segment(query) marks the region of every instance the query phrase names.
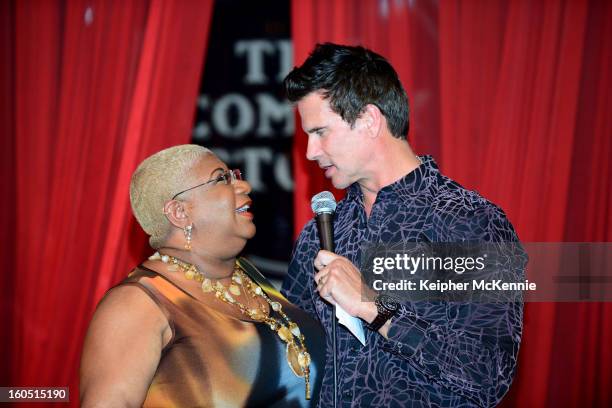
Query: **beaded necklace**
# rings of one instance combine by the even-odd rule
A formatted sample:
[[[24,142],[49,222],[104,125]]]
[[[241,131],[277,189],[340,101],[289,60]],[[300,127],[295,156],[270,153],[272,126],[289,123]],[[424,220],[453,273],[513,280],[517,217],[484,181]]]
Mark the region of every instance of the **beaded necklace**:
[[[310,368],[311,358],[307,350],[304,337],[297,324],[290,319],[284,312],[280,303],[271,299],[243,270],[236,261],[229,288],[227,288],[219,281],[214,283],[193,265],[174,257],[156,252],[149,260],[160,260],[168,265],[170,271],[182,270],[186,278],[201,283],[201,288],[204,293],[214,293],[216,298],[239,309],[242,314],[257,322],[265,323],[286,345],[286,358],[289,366],[295,375],[305,380],[305,391],[306,399],[310,399]],[[237,301],[234,296],[239,296],[241,293],[239,285],[253,298],[262,297],[270,307],[268,308],[263,305],[251,308]],[[279,317],[274,317],[270,314],[273,310]]]

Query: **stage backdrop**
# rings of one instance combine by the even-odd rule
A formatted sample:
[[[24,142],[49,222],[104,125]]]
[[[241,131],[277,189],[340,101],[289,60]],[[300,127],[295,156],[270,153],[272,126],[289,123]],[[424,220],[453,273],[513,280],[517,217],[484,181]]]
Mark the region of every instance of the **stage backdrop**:
[[[244,252],[266,275],[280,279],[285,276],[292,247],[293,221],[293,179],[291,169],[291,150],[294,131],[294,118],[292,106],[286,102],[282,89],[282,80],[293,66],[292,44],[290,38],[289,0],[267,0],[263,2],[248,0],[222,0],[215,2],[207,51],[206,65],[201,86],[193,135],[193,142],[210,148],[232,168],[239,168],[252,187],[254,221],[257,226],[257,236],[248,242]]]
[[[2,61],[0,65],[0,149],[2,170],[0,223],[3,227],[2,246],[3,271],[0,275],[0,302],[2,317],[0,386],[70,386],[71,406],[78,406],[78,369],[83,338],[95,306],[105,291],[122,278],[142,259],[145,241],[129,210],[128,186],[131,173],[142,159],[154,152],[171,145],[189,142],[209,23],[212,1],[162,1],[49,0],[45,1],[0,1],[0,30]]]
[[[411,143],[419,154],[434,154],[443,172],[469,188],[477,190],[504,209],[524,242],[608,241],[612,239],[611,185],[612,129],[612,74],[612,1],[468,1],[370,0],[354,1],[292,1],[292,28],[296,65],[301,63],[317,42],[329,41],[369,46],[388,58],[398,70],[411,100]],[[553,407],[612,406],[612,304],[578,303],[534,303],[526,305],[524,334],[517,377],[503,405],[521,407]],[[327,187],[317,167],[304,159],[306,138],[297,125],[294,154],[296,234],[311,216],[308,204],[311,195]]]
[[[107,288],[124,276],[146,253],[145,241],[129,213],[127,186],[130,174],[141,159],[160,148],[189,141],[213,1],[6,1],[0,2],[0,124],[3,134],[0,138],[2,255],[6,267],[0,277],[0,317],[5,329],[0,337],[0,385],[31,386],[70,386],[73,406],[78,398],[78,363],[83,335],[95,305]],[[612,3],[602,1],[512,2],[493,1],[441,2],[412,0],[296,1],[292,3],[292,30],[295,43],[295,63],[300,63],[317,41],[331,40],[346,43],[363,43],[386,55],[399,70],[412,101],[411,141],[420,154],[434,154],[444,171],[468,187],[477,189],[505,209],[524,241],[610,241],[611,82]],[[527,304],[524,335],[517,378],[505,402],[509,406],[607,406],[611,404],[612,374],[612,311],[609,304]],[[298,231],[310,216],[309,197],[324,187],[316,167],[309,173],[303,158],[305,136],[298,132],[295,145],[295,227]],[[246,64],[247,49],[231,55],[228,64]],[[282,143],[285,131],[280,120],[273,139]]]

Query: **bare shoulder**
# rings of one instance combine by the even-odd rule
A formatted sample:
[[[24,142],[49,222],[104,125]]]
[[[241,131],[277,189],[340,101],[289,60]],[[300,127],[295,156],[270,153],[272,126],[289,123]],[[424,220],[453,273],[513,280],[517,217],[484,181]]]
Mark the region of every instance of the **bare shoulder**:
[[[113,289],[102,299],[95,312],[85,339],[81,363],[81,406],[140,406],[144,400],[147,391],[160,360],[169,324],[163,312],[153,299],[140,287],[133,285],[123,285]]]
[[[169,330],[169,323],[164,313],[152,298],[142,288],[135,285],[121,285],[109,291],[99,304],[91,321],[86,340],[86,347],[90,341],[95,344],[99,342],[104,342],[104,348],[111,346],[124,347],[128,344],[135,344],[133,340],[140,340],[142,344],[159,343],[162,349],[167,339],[165,335]]]
[[[167,320],[163,312],[153,299],[140,287],[133,285],[122,285],[111,289],[101,301],[98,306],[92,320],[92,326],[101,324],[114,326],[126,324],[136,321],[141,325],[156,326],[161,329],[168,324]]]

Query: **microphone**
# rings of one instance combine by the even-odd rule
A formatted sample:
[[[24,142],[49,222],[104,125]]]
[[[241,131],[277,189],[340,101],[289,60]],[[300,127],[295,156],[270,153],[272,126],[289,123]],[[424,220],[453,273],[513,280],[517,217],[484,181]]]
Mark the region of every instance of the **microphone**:
[[[333,218],[337,205],[334,197],[332,193],[328,191],[322,191],[311,198],[311,208],[314,213],[320,242],[321,249],[327,250],[333,252],[335,249],[333,237]],[[338,391],[337,378],[338,374],[336,320],[335,311],[331,324],[332,357],[333,363],[333,407],[337,408]]]
[[[333,237],[333,217],[337,206],[336,201],[332,193],[328,191],[322,191],[311,198],[311,208],[314,213],[320,242],[321,249],[327,250],[334,253],[335,247]]]

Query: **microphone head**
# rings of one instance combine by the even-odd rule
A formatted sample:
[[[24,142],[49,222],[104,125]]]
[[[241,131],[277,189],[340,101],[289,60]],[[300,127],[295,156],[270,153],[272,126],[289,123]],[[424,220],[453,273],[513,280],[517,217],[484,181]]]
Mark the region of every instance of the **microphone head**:
[[[315,215],[317,215],[325,213],[332,214],[335,212],[337,204],[335,198],[331,192],[327,191],[322,191],[312,197],[311,202],[311,208]]]

